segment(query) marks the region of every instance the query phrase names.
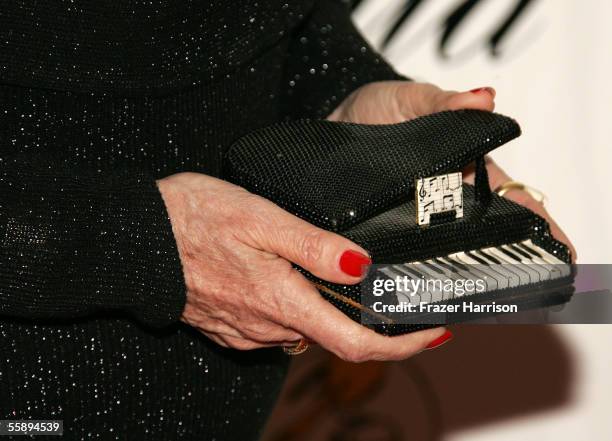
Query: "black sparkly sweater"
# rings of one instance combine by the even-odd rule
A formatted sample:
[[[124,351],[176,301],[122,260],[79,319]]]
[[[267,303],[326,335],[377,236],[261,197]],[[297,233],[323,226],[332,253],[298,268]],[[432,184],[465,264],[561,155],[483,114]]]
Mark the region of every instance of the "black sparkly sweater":
[[[155,180],[184,170],[219,176],[223,153],[234,140],[254,129],[288,118],[323,117],[354,89],[368,82],[398,77],[369,47],[351,25],[347,5],[337,1],[152,1],[126,0],[118,2],[41,0],[34,2],[3,2],[0,13],[0,419],[63,419],[66,439],[255,440],[282,384],[287,362],[279,349],[244,352],[223,350],[178,321],[185,302],[185,285],[171,226]]]

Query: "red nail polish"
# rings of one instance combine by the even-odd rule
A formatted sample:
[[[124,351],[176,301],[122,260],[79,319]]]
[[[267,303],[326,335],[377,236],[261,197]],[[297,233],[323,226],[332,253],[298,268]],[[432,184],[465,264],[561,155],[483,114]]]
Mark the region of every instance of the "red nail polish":
[[[489,87],[480,87],[482,88],[478,88],[470,90],[471,93],[478,94],[483,92],[487,92],[488,93],[492,96],[495,96],[495,92],[493,88]]]
[[[447,330],[446,331],[443,335],[442,335],[431,342],[426,346],[426,349],[432,349],[436,348],[449,341],[453,338],[453,335],[451,331]]]
[[[354,277],[361,277],[364,272],[364,266],[371,264],[371,260],[368,256],[356,251],[352,250],[347,250],[341,255],[339,264],[342,271],[347,274]]]

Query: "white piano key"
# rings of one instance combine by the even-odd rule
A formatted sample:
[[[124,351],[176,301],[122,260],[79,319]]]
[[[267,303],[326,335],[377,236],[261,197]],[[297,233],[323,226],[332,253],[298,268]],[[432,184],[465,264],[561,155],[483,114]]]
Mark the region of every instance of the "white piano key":
[[[440,274],[440,279],[442,280],[443,288],[447,280],[453,281],[453,283],[457,280],[457,276],[452,272],[436,263],[433,259],[423,262],[428,265],[435,270]],[[455,297],[453,290],[443,290],[443,300],[449,300]]]
[[[514,269],[511,265],[507,265],[508,262],[501,260],[496,256],[492,257],[489,253],[483,254],[478,250],[475,250],[471,253],[485,260],[490,264],[492,269],[509,278],[516,280],[517,286],[527,285],[527,284],[531,283],[530,277],[528,273],[519,269],[515,268]]]
[[[477,264],[486,265],[490,265],[491,261],[490,263],[486,258],[476,255],[473,251],[469,251],[465,252],[466,256],[474,260]]]
[[[497,280],[498,288],[501,289],[519,286],[520,281],[516,274],[506,273],[501,273],[490,267],[490,265],[484,264],[480,261],[476,260],[463,252],[459,252],[449,256],[460,261],[462,263],[467,264],[471,271],[478,271],[487,275]]]
[[[416,270],[424,275],[424,282],[427,286],[427,280],[434,281],[440,279],[439,275],[431,269],[427,267],[424,263],[418,261],[404,266],[410,265],[411,268]],[[432,303],[440,301],[444,298],[442,290],[438,289],[438,284],[434,283],[430,283],[428,289],[431,295],[431,301]]]
[[[495,274],[497,274],[503,279],[508,281],[508,287],[516,287],[521,285],[521,279],[519,275],[513,272],[505,270],[501,265],[495,264],[496,260],[491,260],[484,256],[478,256],[471,252],[470,251],[469,255],[466,253],[467,256],[471,255],[473,258],[477,259],[476,261],[489,271]],[[482,262],[485,262],[483,266]]]
[[[477,265],[482,271],[486,271],[498,280],[498,284],[504,284],[504,280],[508,287],[515,287],[520,285],[520,279],[516,274],[505,271],[500,271],[500,269],[494,267],[487,261],[480,257],[476,256],[471,253],[463,253],[463,256],[458,256],[466,261],[472,265]]]
[[[397,279],[405,276],[395,271],[390,267],[382,267],[377,270],[387,277],[395,282],[397,282]],[[410,294],[405,292],[401,289],[401,284],[399,289],[397,289],[397,283],[396,284],[396,289],[394,293],[399,303],[405,302],[410,303],[412,300]]]
[[[526,242],[528,241],[523,241],[525,242],[520,242],[516,244],[531,255],[533,256],[537,256],[539,258],[543,258],[543,256],[539,253],[533,249],[528,246]]]
[[[528,284],[540,282],[540,276],[538,272],[521,263],[521,261],[507,255],[495,247],[490,247],[485,249],[486,253],[491,255],[497,259],[497,261],[501,263],[502,268],[507,269],[507,270],[518,274],[521,279],[522,285],[526,285]]]
[[[551,264],[561,264],[566,263],[559,259],[555,256],[549,253],[540,247],[536,245],[529,239],[520,243],[528,250],[537,254],[544,260]]]
[[[535,255],[533,255],[529,253],[516,244],[507,244],[506,247],[510,249],[516,254],[520,256],[520,257],[528,260],[531,262],[535,261],[534,260]]]
[[[492,264],[499,265],[503,264],[504,262],[490,252],[490,249],[487,248],[485,252],[485,249],[475,250],[474,252],[476,253],[487,260]]]
[[[468,268],[460,264],[459,265],[455,262],[454,265],[449,262],[438,259],[431,259],[430,263],[446,273],[449,279],[456,282],[461,282],[465,285],[466,281],[472,281],[472,289],[468,291],[464,285],[465,292],[460,296],[467,296],[475,294],[477,284],[476,279],[483,279],[485,282],[485,290],[480,292],[487,291],[486,284],[489,279],[492,283],[493,289],[497,289],[497,281],[483,274],[483,277],[479,277],[475,274],[469,273],[469,271],[464,271]],[[453,292],[452,298],[459,297],[459,294],[454,294]],[[458,267],[460,265],[464,268],[462,269]],[[444,293],[448,296],[449,293]]]
[[[443,274],[450,279],[455,280],[457,277],[457,273],[438,261],[438,259],[430,259],[426,261],[426,263],[434,267]]]
[[[535,244],[531,240],[527,240],[522,242],[522,244],[533,252],[540,254],[542,259],[549,263],[557,266],[561,272],[563,277],[570,275],[571,271],[571,267],[567,264],[558,258]]]
[[[403,264],[399,265],[393,265],[393,268],[397,271],[406,276],[411,280],[415,280],[415,282],[421,280],[422,278],[421,274],[412,270],[407,267],[408,264]],[[431,294],[422,288],[419,288],[419,290],[411,294],[411,303],[418,305],[422,302],[431,302]]]
[[[510,245],[503,245],[498,249],[505,253],[509,253],[506,255],[511,255],[513,259],[519,262],[524,265],[528,265],[529,268],[532,269],[538,273],[540,281],[546,281],[552,279],[551,271],[547,268],[533,261],[528,255],[524,255],[516,250]]]
[[[442,256],[424,261],[419,261],[393,266],[394,272],[407,276],[411,280],[417,280],[421,283],[418,301],[433,302],[446,300],[454,297],[454,293],[443,289],[447,280],[485,280],[486,292],[528,285],[532,283],[554,279],[571,273],[571,267],[563,262],[555,256],[534,244],[530,239],[519,243],[502,245],[452,254],[447,256]],[[410,296],[414,304],[415,296]],[[466,292],[465,296],[474,293]]]
[[[447,257],[438,259],[445,263],[451,266],[458,275],[466,280],[472,280],[481,279],[485,281],[486,287],[486,292],[490,291],[494,291],[500,288],[499,283],[497,279],[479,271],[470,271],[474,268],[465,265],[460,262],[453,259],[447,256]],[[507,282],[501,285],[504,287],[507,287]]]
[[[543,267],[548,271],[550,275],[550,279],[555,279],[561,276],[561,272],[557,265],[550,264],[536,254],[530,253],[522,247],[520,243],[516,243],[509,246],[517,252],[522,252],[524,257]]]

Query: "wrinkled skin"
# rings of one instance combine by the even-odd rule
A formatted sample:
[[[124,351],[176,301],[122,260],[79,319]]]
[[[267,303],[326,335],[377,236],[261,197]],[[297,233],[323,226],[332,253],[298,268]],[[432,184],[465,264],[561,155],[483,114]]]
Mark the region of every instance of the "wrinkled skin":
[[[367,253],[346,238],[318,228],[288,213],[269,201],[230,183],[198,173],[179,173],[157,181],[168,210],[182,263],[187,289],[187,303],[181,319],[222,346],[243,350],[291,344],[302,338],[318,343],[344,360],[355,362],[371,360],[401,360],[422,351],[427,345],[445,332],[443,327],[395,337],[382,336],[354,322],[322,298],[318,292],[302,275],[292,268],[291,261],[323,279],[340,284],[357,284],[361,279],[347,274],[340,269],[340,257],[347,249]],[[465,108],[493,110],[495,92],[491,89],[461,93],[444,91],[432,85],[407,82],[380,82],[367,85],[354,92],[329,116],[330,120],[374,124],[400,122],[437,111]],[[542,206],[524,192],[512,191],[507,196],[544,216],[551,224],[556,237],[569,244],[567,239]],[[509,178],[491,160],[488,166],[493,188]],[[466,169],[466,180],[473,179],[473,174]]]

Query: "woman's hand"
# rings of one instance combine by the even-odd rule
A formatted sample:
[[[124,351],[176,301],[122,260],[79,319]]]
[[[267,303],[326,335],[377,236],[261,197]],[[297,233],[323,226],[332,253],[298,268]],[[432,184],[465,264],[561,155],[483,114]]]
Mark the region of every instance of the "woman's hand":
[[[567,236],[546,210],[542,202],[538,201],[527,192],[522,190],[510,190],[503,196],[517,203],[526,207],[543,218],[549,223],[553,237],[568,246],[571,253],[572,261],[575,262],[577,257],[575,248]],[[495,189],[512,179],[489,157],[486,157],[486,165],[491,189]],[[474,172],[473,167],[469,167],[463,172],[464,180],[470,184],[474,184]]]
[[[476,109],[491,111],[495,108],[495,90],[489,87],[485,87],[466,92],[445,91],[431,84],[402,81],[385,81],[370,83],[356,90],[339,105],[327,118],[332,121],[343,121],[366,124],[384,124],[397,123],[433,113],[447,110]]]
[[[359,88],[341,103],[327,119],[334,121],[343,121],[366,124],[381,124],[396,123],[433,113],[447,110],[474,109],[492,111],[495,106],[495,90],[487,86],[466,92],[446,91],[430,84],[402,81],[374,82]],[[530,209],[547,220],[550,225],[553,236],[558,240],[566,244],[570,248],[574,261],[576,257],[576,250],[565,234],[551,217],[542,204],[525,191],[515,190],[506,193],[506,197]],[[492,190],[510,180],[509,176],[489,158],[487,158],[487,168]],[[464,179],[473,184],[473,169],[469,166],[464,172]]]
[[[361,280],[362,264],[370,263],[366,251],[345,238],[318,228],[288,213],[269,201],[227,182],[196,173],[179,173],[157,182],[168,210],[182,263],[187,289],[187,303],[182,318],[184,322],[196,328],[220,345],[237,349],[250,349],[294,343],[303,337],[316,342],[345,360],[352,361],[404,359],[426,348],[429,343],[444,334],[444,327],[393,338],[381,336],[351,320],[321,297],[319,293],[289,262],[296,263],[322,279],[343,284],[354,284]]]

